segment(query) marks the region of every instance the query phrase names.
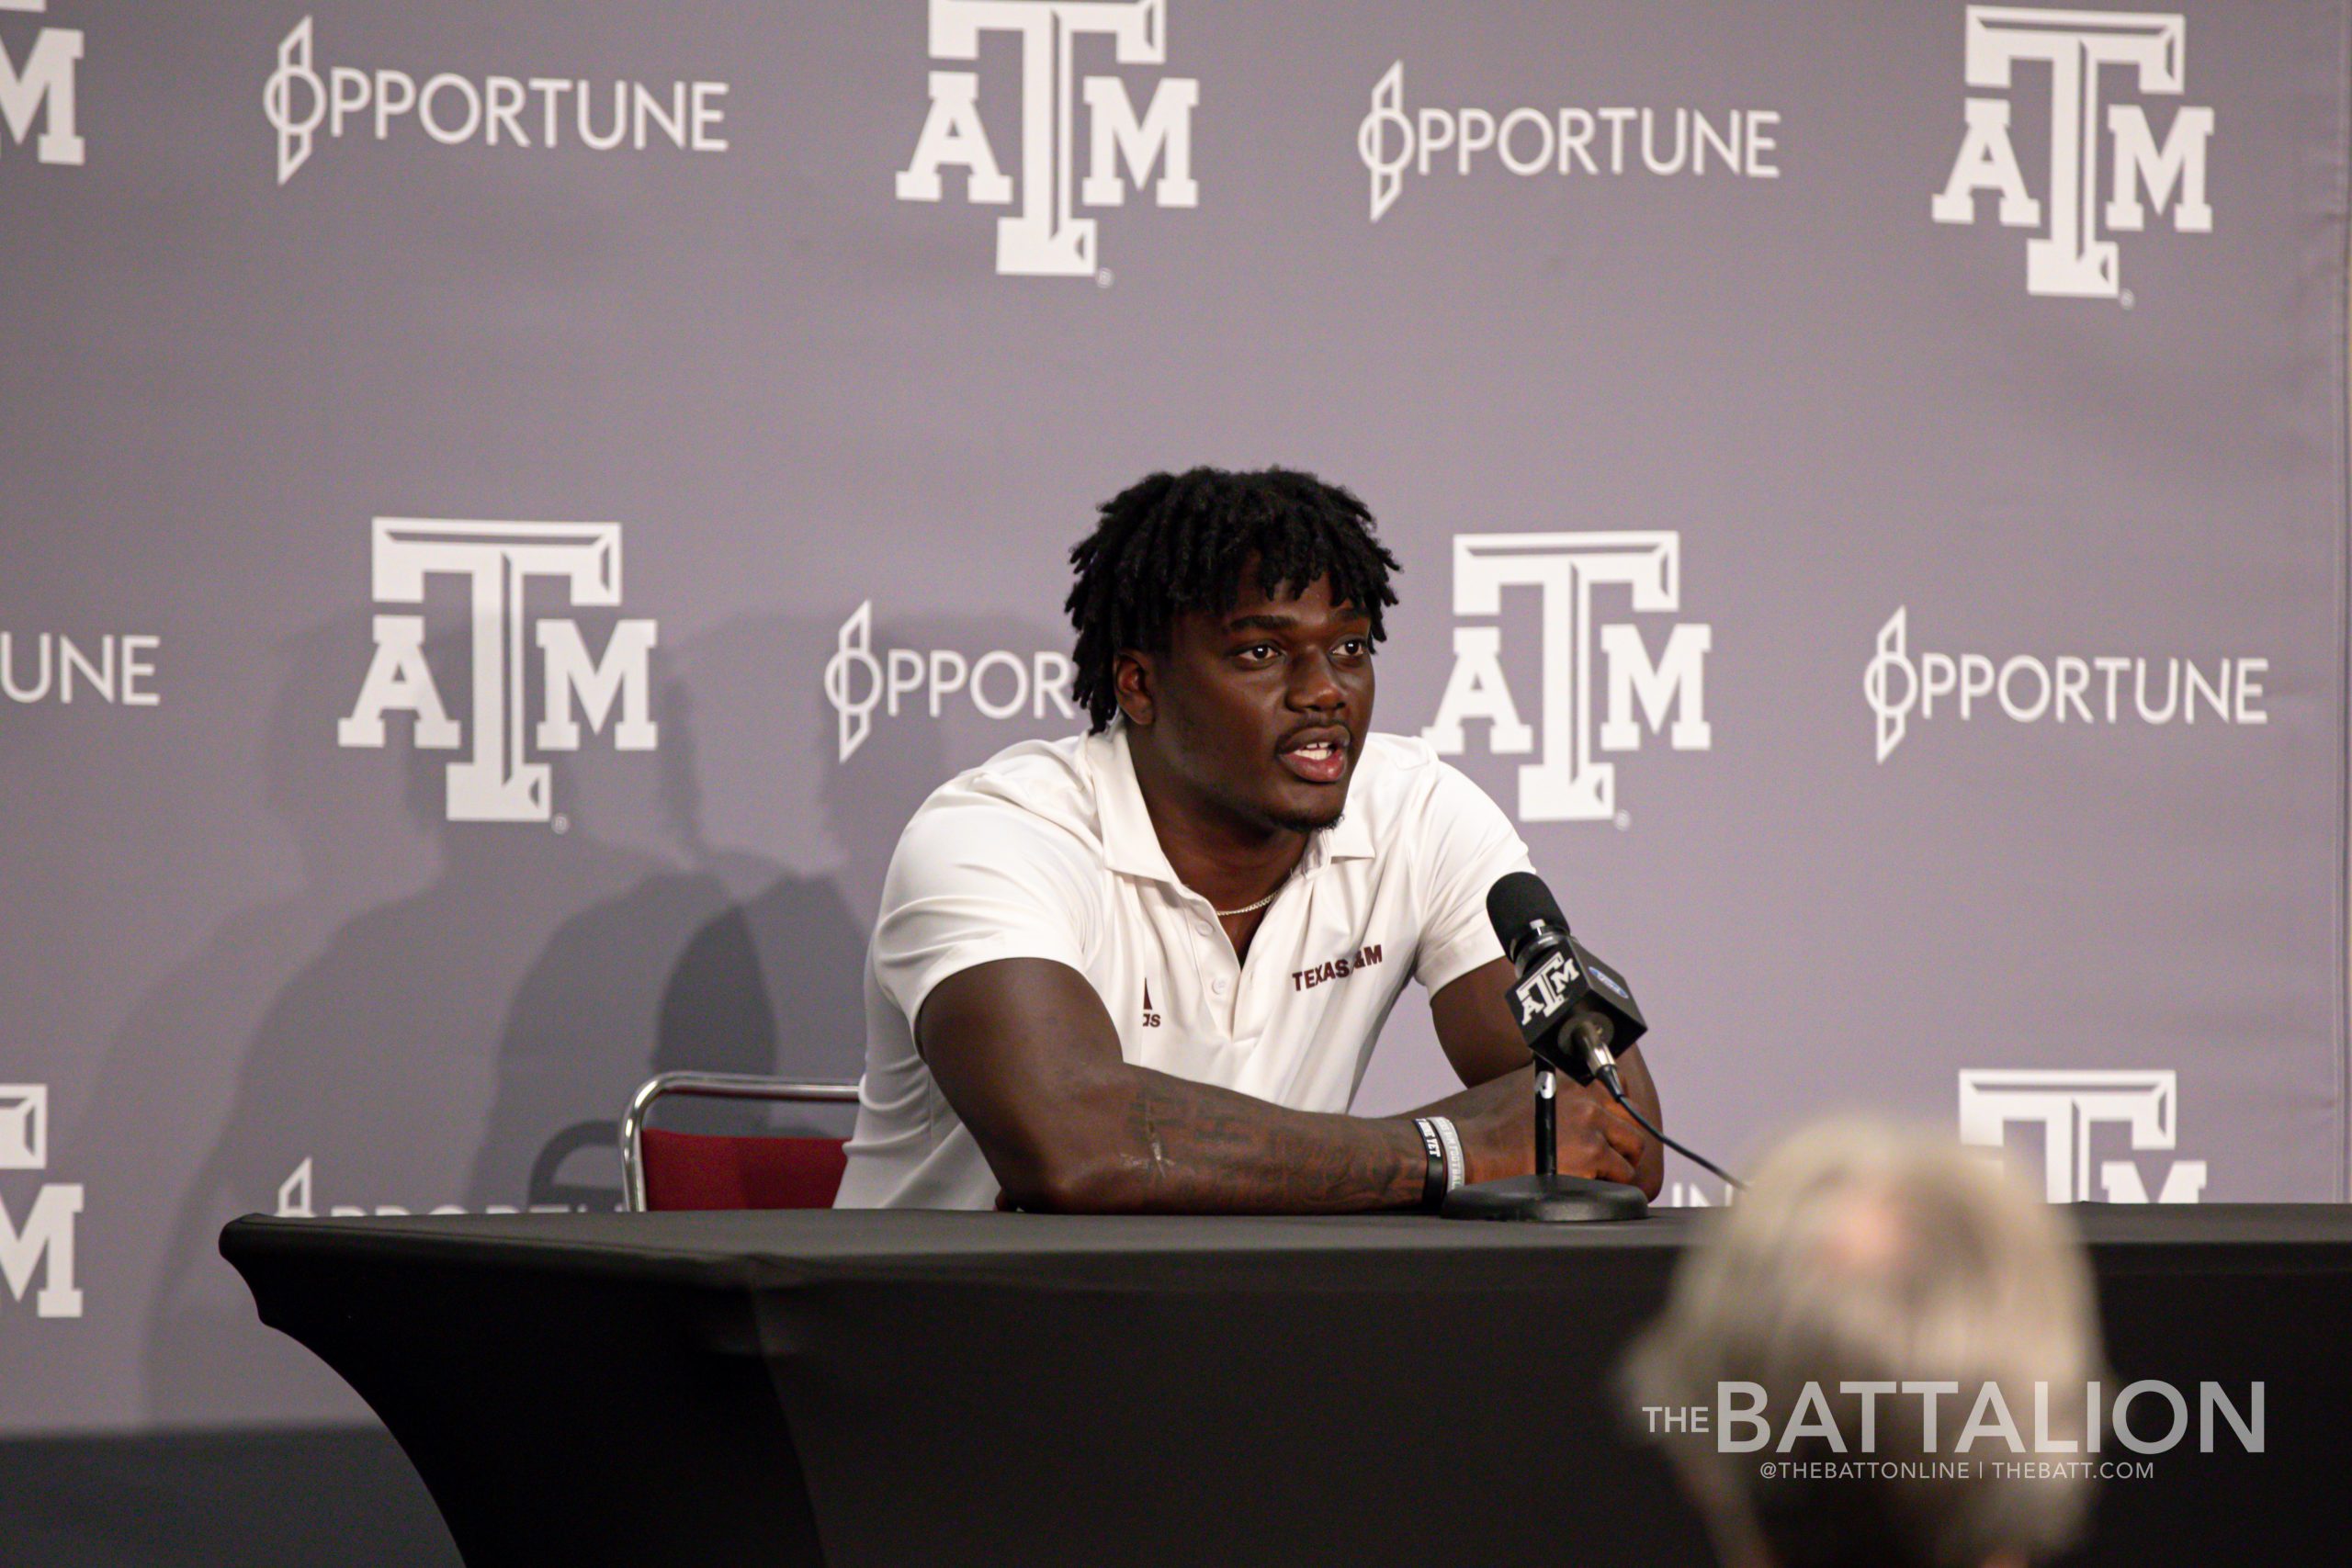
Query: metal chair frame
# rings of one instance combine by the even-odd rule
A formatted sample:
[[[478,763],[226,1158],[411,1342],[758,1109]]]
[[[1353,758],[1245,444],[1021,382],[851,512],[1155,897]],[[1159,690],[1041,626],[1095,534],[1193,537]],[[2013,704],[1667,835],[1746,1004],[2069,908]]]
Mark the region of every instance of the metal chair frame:
[[[655,1076],[639,1088],[618,1123],[623,1170],[625,1212],[645,1212],[648,1206],[642,1148],[642,1134],[650,1109],[658,1099],[672,1096],[813,1103],[855,1102],[860,1089],[855,1083],[796,1082],[756,1076],[675,1070]]]

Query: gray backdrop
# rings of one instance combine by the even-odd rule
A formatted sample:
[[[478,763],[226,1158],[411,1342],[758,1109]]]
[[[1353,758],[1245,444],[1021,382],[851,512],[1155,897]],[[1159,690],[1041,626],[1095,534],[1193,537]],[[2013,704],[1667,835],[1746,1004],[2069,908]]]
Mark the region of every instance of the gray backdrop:
[[[1018,738],[1066,733],[1065,553],[1102,499],[1156,467],[1291,463],[1357,489],[1405,564],[1377,722],[1431,735],[1512,812],[1584,935],[1637,981],[1670,1123],[1728,1161],[1812,1111],[1861,1104],[1922,1117],[2035,1163],[2055,1198],[2345,1198],[2346,6],[2340,0],[2210,0],[2166,13],[1973,10],[1962,4],[1323,3],[1189,0],[389,4],[0,2],[0,1432],[346,1416],[356,1402],[304,1353],[260,1328],[213,1238],[237,1213],[614,1202],[610,1122],[638,1080],[672,1065],[854,1077],[859,958],[896,830],[929,788]],[[1377,1056],[1359,1109],[1390,1111],[1448,1088],[1422,1008],[1408,1006]],[[1676,1161],[1674,1199],[1722,1201]]]

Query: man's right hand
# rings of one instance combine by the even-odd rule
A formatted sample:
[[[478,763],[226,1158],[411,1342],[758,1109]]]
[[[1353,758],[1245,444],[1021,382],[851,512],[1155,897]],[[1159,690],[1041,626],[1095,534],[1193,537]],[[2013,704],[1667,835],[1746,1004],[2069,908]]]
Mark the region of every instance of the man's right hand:
[[[1466,1090],[1430,1111],[1451,1117],[1464,1140],[1467,1181],[1477,1182],[1532,1174],[1534,1168],[1533,1105],[1535,1068],[1532,1065]],[[1598,1083],[1579,1086],[1555,1074],[1557,1173],[1636,1185],[1635,1167],[1645,1147],[1645,1134]]]

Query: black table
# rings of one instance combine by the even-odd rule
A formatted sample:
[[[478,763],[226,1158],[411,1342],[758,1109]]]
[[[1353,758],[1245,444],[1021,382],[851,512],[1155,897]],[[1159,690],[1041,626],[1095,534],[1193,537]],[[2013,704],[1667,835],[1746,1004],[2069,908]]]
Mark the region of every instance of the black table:
[[[1657,1461],[1620,1427],[1609,1382],[1619,1346],[1657,1308],[1690,1220],[1669,1211],[1636,1225],[1546,1228],[1405,1218],[1214,1220],[847,1213],[237,1220],[220,1245],[254,1290],[262,1318],[317,1351],[369,1402],[415,1461],[471,1568],[662,1564],[1411,1565],[1704,1562],[1704,1537]],[[2250,1380],[2267,1384],[2267,1451],[2165,1454],[2153,1481],[2107,1483],[2086,1562],[2303,1561],[2352,1511],[2352,1208],[2278,1205],[2080,1209],[2100,1281],[2110,1364],[2123,1380],[2221,1381],[2242,1405]]]

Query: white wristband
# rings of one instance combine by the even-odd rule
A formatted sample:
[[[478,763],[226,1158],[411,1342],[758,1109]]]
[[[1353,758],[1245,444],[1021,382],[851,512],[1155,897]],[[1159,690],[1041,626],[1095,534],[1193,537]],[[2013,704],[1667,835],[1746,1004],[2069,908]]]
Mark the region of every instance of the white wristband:
[[[1436,1130],[1443,1149],[1446,1167],[1446,1186],[1449,1192],[1464,1185],[1465,1179],[1466,1162],[1457,1129],[1448,1118],[1434,1116],[1428,1119]]]

